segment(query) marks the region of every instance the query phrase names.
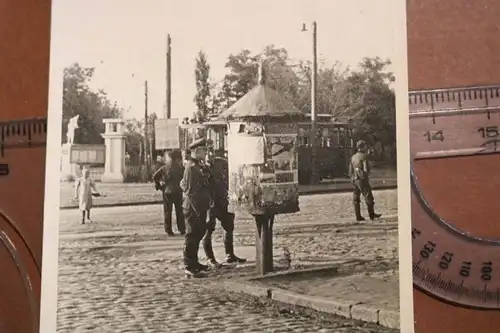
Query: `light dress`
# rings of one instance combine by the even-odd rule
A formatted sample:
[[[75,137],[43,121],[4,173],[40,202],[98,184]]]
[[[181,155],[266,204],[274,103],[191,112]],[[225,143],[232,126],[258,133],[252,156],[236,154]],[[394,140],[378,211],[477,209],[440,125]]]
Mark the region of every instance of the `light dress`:
[[[92,207],[92,193],[97,192],[95,186],[95,182],[90,178],[81,177],[76,179],[75,184],[75,193],[78,199],[79,204],[79,208],[81,211],[90,210]]]

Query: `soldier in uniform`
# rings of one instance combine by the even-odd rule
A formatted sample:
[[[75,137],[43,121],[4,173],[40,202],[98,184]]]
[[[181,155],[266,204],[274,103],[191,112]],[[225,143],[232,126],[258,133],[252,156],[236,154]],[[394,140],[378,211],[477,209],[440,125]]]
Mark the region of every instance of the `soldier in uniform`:
[[[245,263],[246,259],[237,257],[234,253],[233,235],[235,215],[228,211],[228,163],[225,158],[215,157],[212,152],[207,153],[206,163],[210,176],[211,193],[212,203],[209,212],[209,219],[207,223],[207,229],[203,241],[204,250],[208,260],[209,265],[215,268],[219,268],[222,266],[215,258],[212,246],[212,234],[215,230],[216,220],[220,221],[221,225],[225,232],[224,237],[224,245],[226,256],[226,262],[230,264],[235,263]]]
[[[368,158],[368,148],[366,143],[363,139],[356,143],[357,152],[352,157],[349,166],[349,175],[353,185],[353,203],[357,222],[366,220],[361,214],[360,203],[360,196],[363,195],[366,204],[370,219],[373,220],[380,217],[381,215],[374,212],[374,199],[369,179],[370,169]]]
[[[203,271],[208,270],[208,266],[200,264],[198,258],[199,245],[205,234],[206,228],[207,212],[210,205],[210,190],[208,173],[204,172],[202,164],[206,156],[205,139],[201,139],[194,142],[190,145],[191,157],[186,163],[183,178],[181,182],[181,187],[184,192],[183,210],[186,222],[185,244],[183,253],[185,269],[185,273],[190,277],[203,277]]]
[[[182,190],[180,185],[184,172],[184,168],[182,165],[182,159],[180,151],[175,150],[167,153],[165,156],[165,164],[158,169],[153,175],[153,182],[154,180],[156,190],[161,190],[162,194],[164,210],[164,230],[169,236],[173,236],[174,234],[172,230],[172,208],[175,207],[176,221],[178,230],[181,235],[185,235],[185,222],[182,207]]]

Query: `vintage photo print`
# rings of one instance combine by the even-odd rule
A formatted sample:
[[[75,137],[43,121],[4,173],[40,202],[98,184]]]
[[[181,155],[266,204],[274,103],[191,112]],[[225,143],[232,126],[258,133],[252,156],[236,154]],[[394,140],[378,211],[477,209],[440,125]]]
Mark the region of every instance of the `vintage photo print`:
[[[61,138],[50,143],[60,149],[58,251],[57,332],[399,332],[398,207],[396,129],[396,83],[407,78],[399,72],[397,43],[403,11],[394,1],[255,1],[245,4],[233,1],[84,1],[53,1],[53,54],[60,72],[50,84],[58,85]]]

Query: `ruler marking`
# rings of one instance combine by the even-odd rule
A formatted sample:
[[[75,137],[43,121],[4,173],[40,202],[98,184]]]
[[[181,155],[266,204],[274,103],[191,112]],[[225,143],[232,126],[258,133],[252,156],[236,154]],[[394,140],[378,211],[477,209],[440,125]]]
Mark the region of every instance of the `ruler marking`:
[[[5,133],[5,126],[1,125],[0,126],[1,135],[0,142],[0,156],[3,157],[5,153],[4,149]]]
[[[17,120],[5,122],[0,122],[0,157],[4,157],[6,153],[6,150],[13,149],[21,149],[46,146],[46,136],[44,135],[47,131],[47,118],[33,118],[35,119]]]

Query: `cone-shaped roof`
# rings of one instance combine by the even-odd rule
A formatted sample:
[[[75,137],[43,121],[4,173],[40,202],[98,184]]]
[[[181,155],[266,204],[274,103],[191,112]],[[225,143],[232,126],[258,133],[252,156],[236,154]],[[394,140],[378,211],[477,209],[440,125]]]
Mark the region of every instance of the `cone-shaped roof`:
[[[274,118],[293,117],[305,117],[305,115],[290,102],[273,89],[267,86],[265,80],[265,75],[262,64],[259,65],[259,76],[258,85],[251,90],[218,116],[216,120],[232,120],[244,118],[251,118],[270,117]]]

